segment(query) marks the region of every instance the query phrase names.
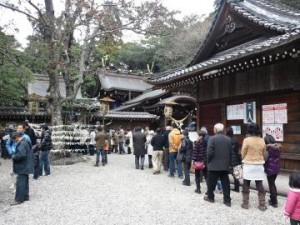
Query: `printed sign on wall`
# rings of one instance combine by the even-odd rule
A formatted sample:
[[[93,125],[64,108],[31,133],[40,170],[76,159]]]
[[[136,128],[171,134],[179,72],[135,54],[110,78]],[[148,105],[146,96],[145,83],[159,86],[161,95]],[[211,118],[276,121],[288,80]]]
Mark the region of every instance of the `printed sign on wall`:
[[[287,124],[288,120],[287,115],[287,103],[283,103],[281,104],[276,104],[274,105],[275,123],[282,124]]]
[[[263,127],[263,137],[267,136],[265,135],[267,134],[272,135],[275,139],[277,141],[281,141],[281,143],[284,139],[283,126],[283,124],[264,124]]]
[[[274,124],[275,122],[274,123],[275,119],[275,116],[274,105],[263,105],[262,108],[262,118],[263,124]]]
[[[227,120],[243,120],[244,118],[244,104],[239,104],[237,105],[228,105],[227,108]]]

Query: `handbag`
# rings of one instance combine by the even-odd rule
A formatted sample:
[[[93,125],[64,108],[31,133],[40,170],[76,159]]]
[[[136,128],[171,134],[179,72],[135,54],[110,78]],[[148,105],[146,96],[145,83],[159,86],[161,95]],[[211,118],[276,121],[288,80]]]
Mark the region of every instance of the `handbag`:
[[[233,168],[233,176],[237,179],[243,179],[243,169],[242,165],[238,165],[234,167]]]
[[[204,162],[194,162],[193,167],[194,165],[195,170],[201,170],[205,168],[205,166]]]

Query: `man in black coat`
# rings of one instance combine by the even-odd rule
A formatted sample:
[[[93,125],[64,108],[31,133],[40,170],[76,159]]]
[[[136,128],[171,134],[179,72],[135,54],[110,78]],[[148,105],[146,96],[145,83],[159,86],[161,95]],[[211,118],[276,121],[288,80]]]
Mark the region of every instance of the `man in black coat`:
[[[30,127],[32,126],[30,126],[28,121],[25,121],[24,125],[25,127],[25,135],[26,133],[29,137],[31,141],[32,146],[36,145],[37,141],[36,143],[36,136],[35,131]]]
[[[215,135],[211,137],[208,144],[207,153],[207,158],[208,180],[208,184],[207,182],[208,187],[207,196],[204,197],[204,200],[210,202],[214,202],[214,192],[218,179],[220,179],[222,184],[223,190],[223,203],[227,206],[231,206],[230,189],[230,185],[228,173],[229,173],[230,162],[231,152],[231,141],[228,137],[223,134],[224,125],[218,122],[214,127],[214,131]]]
[[[29,142],[22,138],[22,134],[18,132],[14,132],[11,136],[12,140],[13,140],[17,143],[16,150],[15,154],[12,156],[13,164],[13,171],[18,175],[17,178],[16,186],[15,201],[10,205],[17,205],[29,200],[29,174],[33,174],[33,156]]]
[[[141,127],[137,127],[136,129],[135,127],[135,131],[133,134],[133,143],[135,159],[135,163],[136,169],[139,169],[139,162],[141,158],[141,160],[140,167],[142,171],[144,168],[144,162],[146,153],[147,153],[145,145],[146,141],[146,136],[145,134],[141,132]]]

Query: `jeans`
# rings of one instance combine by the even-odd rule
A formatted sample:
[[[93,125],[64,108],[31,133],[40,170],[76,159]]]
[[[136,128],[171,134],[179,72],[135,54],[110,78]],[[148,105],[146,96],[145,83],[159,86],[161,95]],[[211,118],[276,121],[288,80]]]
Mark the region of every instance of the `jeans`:
[[[188,163],[184,162],[184,181],[183,181],[186,185],[190,185],[190,174],[191,162]]]
[[[155,150],[153,153],[153,164],[154,172],[161,172],[162,159],[163,155],[163,151],[161,150]]]
[[[26,200],[29,200],[29,175],[27,174],[18,174],[17,179],[16,186],[15,201],[22,202]]]
[[[34,179],[38,179],[39,175],[39,155],[35,154],[34,157],[34,172],[33,177]]]
[[[40,153],[39,166],[39,176],[42,176],[43,172],[43,168],[46,175],[50,175],[50,164],[49,155],[49,151],[43,151]]]
[[[174,176],[175,170],[175,161],[176,161],[178,176],[181,177],[183,175],[182,170],[182,163],[177,161],[176,159],[177,155],[177,152],[173,152],[169,153],[169,161],[170,175],[173,176]]]
[[[207,185],[208,183],[208,189],[207,194],[209,199],[214,200],[214,191],[218,181],[220,178],[223,189],[223,202],[225,203],[229,203],[231,202],[230,191],[230,184],[229,180],[228,171],[208,171],[208,180]]]
[[[135,155],[135,163],[136,169],[139,169],[140,166],[142,170],[144,167],[145,155],[139,156],[140,155]],[[139,162],[140,161],[142,162]]]
[[[273,175],[271,175],[267,176],[268,183],[270,194],[270,199],[272,204],[276,204],[278,203],[277,200],[277,189],[275,183],[276,177],[277,179],[277,174]]]
[[[125,154],[124,146],[124,142],[119,142],[119,154]]]
[[[103,166],[104,165],[107,163],[107,155],[105,151],[106,150],[100,149],[99,148],[96,152],[96,164],[98,165],[100,161],[100,154],[102,159],[101,161]]]

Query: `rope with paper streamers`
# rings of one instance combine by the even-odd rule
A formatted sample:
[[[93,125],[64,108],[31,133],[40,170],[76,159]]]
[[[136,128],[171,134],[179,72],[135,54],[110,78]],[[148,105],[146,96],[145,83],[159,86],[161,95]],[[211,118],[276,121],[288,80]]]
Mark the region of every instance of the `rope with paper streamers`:
[[[181,127],[183,126],[183,122],[190,116],[190,112],[187,116],[180,120],[176,120],[175,118],[171,117],[170,118],[176,125],[178,128],[183,129]]]

